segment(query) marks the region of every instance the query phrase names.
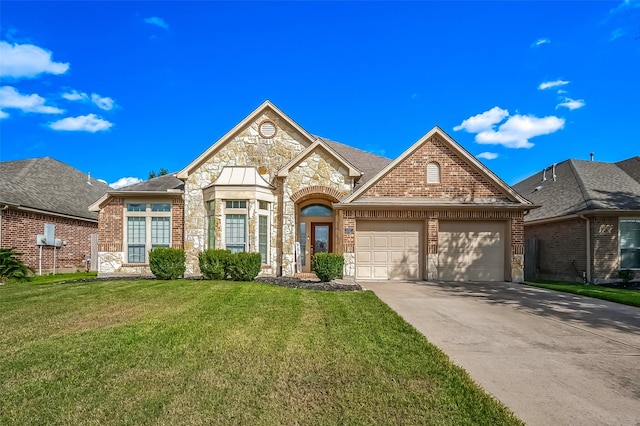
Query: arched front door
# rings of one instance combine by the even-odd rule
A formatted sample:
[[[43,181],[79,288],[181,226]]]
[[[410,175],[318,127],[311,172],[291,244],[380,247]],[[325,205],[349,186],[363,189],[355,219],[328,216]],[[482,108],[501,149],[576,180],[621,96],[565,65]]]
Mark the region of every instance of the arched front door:
[[[333,211],[331,207],[323,204],[311,202],[300,207],[299,213],[298,230],[298,240],[300,244],[300,261],[302,268],[302,272],[312,272],[311,258],[314,254],[324,252],[333,252]]]

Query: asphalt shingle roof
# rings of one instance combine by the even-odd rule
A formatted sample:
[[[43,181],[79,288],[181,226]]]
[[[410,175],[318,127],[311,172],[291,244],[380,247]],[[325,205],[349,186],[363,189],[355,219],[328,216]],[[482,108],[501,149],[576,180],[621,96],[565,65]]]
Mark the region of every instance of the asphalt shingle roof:
[[[120,188],[119,191],[158,191],[165,192],[169,190],[184,190],[184,183],[181,179],[176,178],[174,174],[168,174],[160,176],[145,181]]]
[[[357,183],[356,189],[361,186],[385,167],[393,160],[384,157],[349,146],[344,144],[320,137],[321,140],[326,143],[340,155],[359,170],[364,173]]]
[[[591,210],[640,210],[640,182],[638,178],[640,174],[640,157],[634,157],[618,163],[609,163],[569,159],[556,165],[556,177],[554,181],[552,168],[546,168],[546,180],[543,181],[543,171],[539,172],[514,185],[513,188],[523,196],[535,204],[542,207],[531,211],[525,218],[525,222],[587,212]]]
[[[49,157],[37,158],[4,162],[0,162],[0,203],[6,203],[40,210],[83,218],[97,220],[97,213],[88,211],[88,206],[99,198],[110,189],[106,183],[93,178],[82,172],[64,163]]]

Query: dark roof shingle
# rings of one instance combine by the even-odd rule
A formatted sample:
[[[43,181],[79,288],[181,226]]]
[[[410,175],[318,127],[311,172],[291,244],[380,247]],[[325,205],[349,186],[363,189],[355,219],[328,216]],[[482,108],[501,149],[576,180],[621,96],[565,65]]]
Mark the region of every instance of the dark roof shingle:
[[[30,159],[0,162],[0,203],[6,203],[49,212],[90,219],[97,220],[97,213],[88,211],[88,206],[99,198],[110,189],[106,183],[93,178],[82,172],[64,163],[49,157],[43,157]]]

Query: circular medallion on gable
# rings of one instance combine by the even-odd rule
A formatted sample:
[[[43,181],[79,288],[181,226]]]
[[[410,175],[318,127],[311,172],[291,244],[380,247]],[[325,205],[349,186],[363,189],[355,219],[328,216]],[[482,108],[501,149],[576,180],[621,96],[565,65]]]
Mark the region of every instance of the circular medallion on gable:
[[[271,138],[275,136],[276,132],[276,127],[274,122],[269,120],[266,120],[261,123],[260,124],[258,129],[259,129],[260,136],[264,138]]]

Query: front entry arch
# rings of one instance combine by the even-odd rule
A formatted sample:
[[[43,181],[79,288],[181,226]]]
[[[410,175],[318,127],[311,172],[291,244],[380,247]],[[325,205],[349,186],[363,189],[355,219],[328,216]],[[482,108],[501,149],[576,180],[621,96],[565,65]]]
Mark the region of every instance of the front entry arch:
[[[311,260],[313,255],[317,253],[333,251],[334,234],[333,230],[334,216],[333,209],[327,205],[325,200],[312,200],[300,206],[298,216],[298,231],[297,240],[300,244],[300,263],[302,272],[312,272]]]

